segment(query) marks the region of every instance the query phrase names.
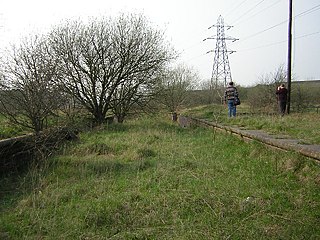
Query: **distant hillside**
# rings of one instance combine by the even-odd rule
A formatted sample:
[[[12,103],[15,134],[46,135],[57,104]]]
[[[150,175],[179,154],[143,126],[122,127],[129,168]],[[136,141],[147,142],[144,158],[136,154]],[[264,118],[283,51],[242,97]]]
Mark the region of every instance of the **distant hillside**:
[[[299,110],[304,107],[311,106],[320,105],[319,89],[320,91],[320,80],[299,80],[297,81],[292,81],[291,96],[291,107]],[[258,84],[258,85],[250,87],[243,87],[239,86],[238,89],[241,98],[244,102],[249,101],[253,103],[258,101],[262,96],[269,96],[270,103],[276,103],[276,101],[273,101],[275,97],[275,85]],[[187,98],[185,102],[185,106],[191,106],[204,105],[214,103],[218,104],[221,103],[221,99],[215,91],[207,90],[193,90],[188,92],[189,93]]]
[[[320,84],[320,80],[299,80],[297,81],[292,81],[292,84]]]

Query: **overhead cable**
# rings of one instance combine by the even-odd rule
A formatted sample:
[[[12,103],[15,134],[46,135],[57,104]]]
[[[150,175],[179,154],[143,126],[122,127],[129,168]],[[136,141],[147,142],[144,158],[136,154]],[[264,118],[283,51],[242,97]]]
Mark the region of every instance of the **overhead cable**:
[[[255,5],[255,6],[251,8],[242,15],[235,20],[233,21],[236,22],[244,16],[246,15],[257,7],[266,0],[261,0],[260,2]]]
[[[246,51],[254,50],[262,48],[269,47],[275,45],[281,44],[282,43],[286,43],[287,41],[288,40],[284,40],[282,41],[276,42],[260,46],[257,47],[239,50],[238,50],[239,52]],[[296,37],[293,39],[295,40],[307,37],[318,34],[320,33],[320,31],[315,32],[311,33]]]
[[[283,0],[279,0],[275,2],[269,6],[263,9],[251,16],[237,23],[237,26],[239,26],[239,24],[248,20],[265,11],[269,9],[270,8],[274,7],[274,6],[282,1]]]
[[[268,28],[253,34],[241,39],[243,41],[256,36],[267,31],[279,26],[287,22],[288,22],[288,18],[287,20],[281,22]],[[316,11],[320,10],[320,3],[319,5],[312,7],[312,8],[305,11],[299,14],[293,17],[296,18],[301,17]]]
[[[228,12],[227,13],[225,16],[226,17],[230,15],[234,10],[239,8],[242,4],[243,4],[248,0],[245,0],[243,1],[239,4],[237,5]]]
[[[320,9],[320,3],[319,5],[312,7],[312,8],[305,11],[295,16],[295,18],[301,17],[305,15],[309,14]]]

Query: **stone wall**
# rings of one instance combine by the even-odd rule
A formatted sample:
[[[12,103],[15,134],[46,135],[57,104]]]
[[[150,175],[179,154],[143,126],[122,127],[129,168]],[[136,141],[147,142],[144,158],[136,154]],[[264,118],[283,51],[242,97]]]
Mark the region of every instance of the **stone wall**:
[[[43,132],[37,136],[32,134],[3,140],[0,140],[0,175],[8,174],[8,173],[22,170],[35,160],[39,159],[37,154],[40,153],[45,156],[51,153],[59,148],[59,147],[64,141],[77,139],[77,132],[73,130],[66,128],[57,128],[49,131]]]

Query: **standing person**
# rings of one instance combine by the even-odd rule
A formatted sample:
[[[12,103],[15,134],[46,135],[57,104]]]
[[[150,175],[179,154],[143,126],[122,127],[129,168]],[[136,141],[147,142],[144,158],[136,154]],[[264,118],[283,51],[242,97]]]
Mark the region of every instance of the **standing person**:
[[[236,87],[234,87],[234,83],[232,82],[230,82],[227,87],[224,94],[224,103],[228,105],[228,116],[231,117],[236,117],[236,105],[234,103],[235,97],[238,97],[238,92]]]
[[[279,110],[282,117],[285,114],[287,101],[287,95],[288,91],[285,86],[284,84],[281,84],[277,89],[276,93],[279,106]]]

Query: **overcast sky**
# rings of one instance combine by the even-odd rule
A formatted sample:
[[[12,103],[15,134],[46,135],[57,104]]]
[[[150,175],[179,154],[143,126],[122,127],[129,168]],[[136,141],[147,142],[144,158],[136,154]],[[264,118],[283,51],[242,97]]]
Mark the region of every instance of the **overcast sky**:
[[[0,48],[3,49],[8,43],[17,41],[22,37],[34,33],[48,31],[52,25],[58,24],[65,19],[116,15],[120,13],[142,13],[150,19],[154,26],[165,30],[167,38],[181,55],[179,61],[192,67],[199,72],[202,79],[207,80],[211,79],[214,53],[205,54],[210,50],[214,50],[216,42],[212,40],[203,41],[203,39],[216,35],[216,28],[207,29],[216,23],[220,14],[224,19],[225,25],[230,25],[234,27],[224,33],[228,36],[240,39],[235,42],[227,42],[227,49],[237,51],[229,56],[232,78],[237,85],[249,86],[258,83],[261,76],[273,72],[282,64],[286,67],[287,61],[288,9],[288,0],[85,0],[0,0]],[[294,9],[293,36],[293,75],[296,80],[305,80],[320,79],[320,0],[293,0]]]

